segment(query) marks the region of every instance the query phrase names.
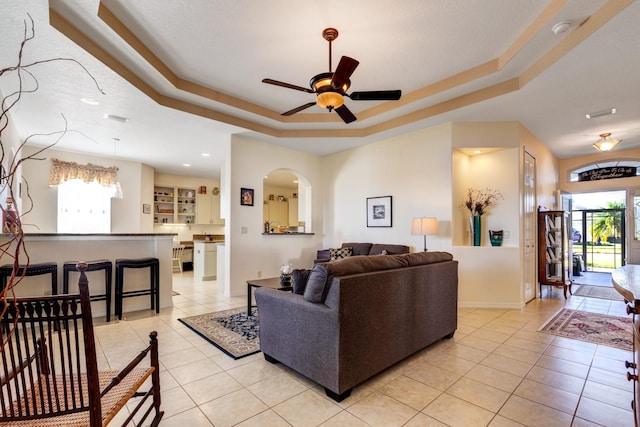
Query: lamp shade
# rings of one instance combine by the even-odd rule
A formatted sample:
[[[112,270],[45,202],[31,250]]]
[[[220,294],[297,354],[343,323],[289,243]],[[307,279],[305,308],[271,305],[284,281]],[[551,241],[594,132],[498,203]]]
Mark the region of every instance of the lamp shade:
[[[604,133],[600,135],[600,140],[593,144],[593,145],[598,151],[605,152],[609,151],[615,147],[621,140],[611,138],[611,133]]]
[[[412,223],[411,232],[412,235],[438,235],[438,229],[437,218],[433,217],[421,217],[419,218],[414,218]]]

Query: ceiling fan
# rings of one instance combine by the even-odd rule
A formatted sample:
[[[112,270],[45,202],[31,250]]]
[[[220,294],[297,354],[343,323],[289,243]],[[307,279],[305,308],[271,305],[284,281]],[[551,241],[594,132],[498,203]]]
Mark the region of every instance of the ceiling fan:
[[[267,78],[261,82],[305,92],[317,94],[316,101],[308,103],[282,113],[283,116],[290,116],[316,104],[331,111],[335,110],[345,123],[351,123],[357,119],[344,103],[344,97],[346,96],[355,101],[399,100],[401,96],[401,90],[365,91],[346,93],[351,83],[349,79],[358,65],[359,61],[343,55],[335,71],[331,73],[332,65],[331,59],[332,55],[331,44],[338,36],[338,31],[334,28],[326,28],[322,33],[323,38],[329,42],[329,72],[317,74],[309,81],[310,89],[303,87]]]

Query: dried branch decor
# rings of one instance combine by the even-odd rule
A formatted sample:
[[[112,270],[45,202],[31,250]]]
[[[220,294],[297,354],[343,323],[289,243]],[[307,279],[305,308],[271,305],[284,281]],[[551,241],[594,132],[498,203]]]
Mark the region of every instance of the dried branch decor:
[[[66,118],[62,115],[63,125],[62,129],[51,133],[30,135],[20,142],[15,150],[15,154],[11,160],[8,156],[11,144],[6,139],[6,132],[11,119],[10,111],[18,105],[23,96],[36,92],[39,88],[38,80],[29,70],[35,67],[45,65],[50,62],[67,61],[77,64],[94,83],[98,91],[104,94],[97,81],[85,67],[76,60],[69,58],[50,58],[27,63],[23,63],[23,54],[28,45],[35,37],[35,26],[32,17],[28,14],[28,20],[24,20],[24,34],[19,50],[16,65],[0,68],[0,78],[13,75],[17,82],[17,88],[9,94],[5,94],[1,101],[0,124],[0,196],[6,199],[7,205],[0,203],[3,220],[3,236],[0,242],[0,254],[3,263],[13,263],[13,273],[7,280],[7,284],[0,294],[2,301],[15,297],[13,290],[22,280],[26,269],[22,269],[22,275],[18,274],[19,265],[29,265],[29,256],[24,240],[24,233],[21,218],[33,208],[33,201],[29,192],[29,184],[19,175],[20,167],[24,161],[45,160],[39,156],[45,151],[53,146],[68,132],[73,132],[67,128]],[[33,155],[23,156],[23,148],[35,137],[53,137],[53,142],[38,150]],[[12,206],[18,188],[18,184],[22,184],[22,206]]]

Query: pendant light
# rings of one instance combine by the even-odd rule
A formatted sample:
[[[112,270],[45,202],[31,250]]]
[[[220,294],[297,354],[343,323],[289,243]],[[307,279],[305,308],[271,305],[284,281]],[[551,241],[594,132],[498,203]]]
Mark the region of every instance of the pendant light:
[[[612,133],[609,132],[600,134],[600,139],[595,143],[593,145],[597,150],[603,152],[607,152],[613,149],[621,140],[611,138],[611,134]]]

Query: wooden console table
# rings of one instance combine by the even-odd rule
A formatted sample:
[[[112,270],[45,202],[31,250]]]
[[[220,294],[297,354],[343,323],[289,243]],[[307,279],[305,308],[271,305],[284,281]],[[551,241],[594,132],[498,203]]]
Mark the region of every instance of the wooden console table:
[[[635,424],[636,426],[640,425],[640,385],[638,382],[639,375],[638,368],[640,365],[640,317],[636,316],[640,313],[640,265],[626,265],[615,270],[612,274],[612,282],[614,287],[624,298],[627,303],[627,313],[633,316],[633,360],[624,362],[626,368],[632,370],[627,372],[627,379],[634,382],[634,398],[631,404],[634,412]]]
[[[247,281],[247,315],[250,316],[251,314],[251,308],[255,306],[252,303],[252,288],[265,287],[285,291],[291,291],[293,287],[289,284],[283,285],[280,280],[280,277],[274,277],[276,278],[255,279]]]

